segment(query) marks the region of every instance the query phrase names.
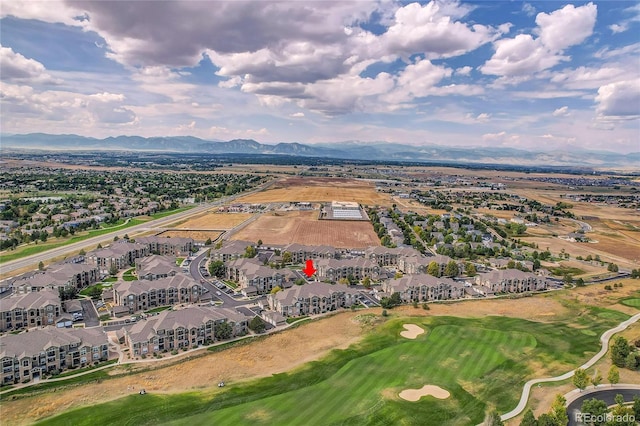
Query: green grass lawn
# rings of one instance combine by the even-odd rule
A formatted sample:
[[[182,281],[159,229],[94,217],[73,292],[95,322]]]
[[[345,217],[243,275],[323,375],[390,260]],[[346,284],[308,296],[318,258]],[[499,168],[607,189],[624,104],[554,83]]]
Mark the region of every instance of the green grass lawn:
[[[228,286],[234,289],[236,289],[238,287],[237,283],[234,282],[229,280],[223,280]]]
[[[571,322],[542,323],[503,317],[489,317],[469,319],[451,317],[411,318],[390,319],[361,341],[345,350],[334,350],[321,360],[312,362],[294,371],[241,383],[230,383],[223,389],[171,395],[134,395],[107,403],[74,410],[47,420],[41,424],[62,425],[122,424],[231,425],[251,424],[360,425],[404,424],[409,425],[474,425],[481,422],[490,406],[495,406],[501,413],[510,410],[517,404],[524,381],[542,374],[529,368],[530,360],[542,365],[553,365],[545,374],[560,374],[572,369],[592,356],[599,348],[599,336],[605,330],[628,318],[626,314],[599,308],[585,310],[580,318]],[[426,384],[438,385],[449,391],[452,396],[444,401],[426,397],[417,402],[408,402],[396,397],[402,389],[421,387]],[[413,341],[399,336],[403,323],[415,323],[427,331]],[[593,333],[581,333],[584,322]]]
[[[557,267],[549,268],[549,270],[553,275],[558,276],[563,276],[568,274],[571,275],[581,275],[585,273],[585,271],[581,269],[574,267],[558,266],[560,267]]]
[[[133,273],[135,270],[135,268],[128,269],[130,270],[125,271],[122,277],[124,281],[133,281],[137,280],[137,276],[133,275]]]
[[[640,298],[627,298],[629,299],[624,299],[619,303],[623,303],[621,304],[639,309],[640,309]]]
[[[7,262],[39,253],[52,249],[68,245],[85,240],[89,238],[128,228],[145,222],[144,220],[136,219],[132,219],[126,223],[118,226],[89,231],[85,231],[79,234],[65,240],[52,242],[40,243],[36,245],[32,244],[19,248],[12,252],[0,256],[0,262]]]

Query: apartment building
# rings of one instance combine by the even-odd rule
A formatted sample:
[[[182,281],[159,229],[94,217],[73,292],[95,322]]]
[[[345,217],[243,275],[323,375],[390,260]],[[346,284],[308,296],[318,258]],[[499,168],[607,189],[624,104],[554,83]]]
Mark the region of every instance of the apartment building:
[[[370,247],[365,250],[365,258],[372,260],[382,266],[395,266],[398,264],[398,260],[403,257],[417,257],[421,256],[420,252],[412,248],[405,247],[391,248],[379,246],[374,247]]]
[[[58,291],[47,289],[41,291],[15,295],[0,299],[0,332],[50,325],[53,325],[62,312],[62,308],[59,296]]]
[[[182,271],[180,267],[177,266],[175,257],[171,256],[157,255],[153,255],[136,260],[136,272],[139,280],[152,280],[174,276]]]
[[[340,253],[336,248],[329,246],[308,246],[295,243],[289,244],[282,246],[281,253],[289,252],[291,255],[292,263],[296,264],[305,263],[306,260],[311,259],[334,259],[339,257]]]
[[[190,238],[172,237],[150,236],[148,237],[142,237],[136,238],[135,242],[148,246],[150,253],[161,255],[182,256],[187,256],[192,252],[194,241]]]
[[[128,308],[128,312],[131,313],[151,309],[157,307],[188,303],[195,303],[209,301],[211,297],[202,286],[188,275],[180,273],[174,276],[152,280],[120,281],[113,283],[113,291],[114,305]]]
[[[255,246],[255,244],[251,242],[243,241],[224,241],[222,247],[218,249],[212,249],[210,255],[211,259],[215,261],[222,261],[226,263],[228,261],[244,257],[246,252],[246,248],[250,246]]]
[[[412,275],[407,275],[400,278],[387,281],[382,284],[382,289],[386,295],[390,295],[396,292],[400,294],[401,299],[404,303],[419,302],[424,302],[438,300],[449,300],[463,298],[465,294],[464,285],[446,277],[439,278],[426,274],[416,274]]]
[[[101,273],[107,274],[113,264],[119,270],[124,269],[133,265],[136,259],[143,257],[148,256],[150,252],[148,246],[144,244],[127,242],[128,241],[119,241],[114,243],[109,247],[96,250],[87,254],[86,258],[88,264],[95,265]]]
[[[359,294],[357,290],[343,285],[333,285],[321,282],[312,282],[299,286],[294,286],[288,289],[280,291],[274,294],[267,295],[267,301],[269,309],[277,312],[286,317],[294,317],[304,315],[320,314],[342,308],[350,307],[359,300]]]
[[[447,264],[452,260],[450,257],[443,255],[436,255],[427,257],[421,256],[398,257],[397,269],[406,274],[422,274],[426,272],[430,263],[434,262],[438,265],[439,271],[439,275],[443,275]]]
[[[356,258],[352,259],[319,259],[314,262],[318,271],[317,272],[318,278],[329,280],[335,282],[343,278],[347,278],[352,275],[356,280],[360,280],[366,277],[373,278],[377,278],[380,272],[380,267],[377,262],[364,258]]]
[[[14,335],[10,334],[3,337],[0,347],[0,361],[2,365],[2,384],[12,384],[29,381],[46,373],[60,372],[70,368],[84,367],[95,363],[107,360],[109,356],[107,336],[102,329],[95,328],[87,329],[63,329],[52,327],[48,327]]]
[[[184,348],[191,348],[210,343],[219,339],[219,334],[215,331],[224,322],[231,326],[231,337],[243,335],[247,333],[248,318],[232,309],[215,307],[191,307],[173,311],[163,311],[158,316],[149,317],[138,322],[129,329],[125,329],[125,342],[134,356],[146,355],[152,353]]]
[[[496,270],[480,274],[476,278],[476,284],[487,288],[490,292],[497,293],[516,293],[545,290],[547,287],[547,281],[545,277],[515,269],[507,269],[503,270]]]
[[[286,278],[285,271],[275,269],[265,266],[256,259],[242,258],[228,262],[225,268],[226,278],[238,282],[240,288],[245,295],[265,294],[270,292],[274,287],[278,286],[282,288],[286,286]]]
[[[16,293],[25,293],[47,289],[52,289],[56,290],[66,287],[73,287],[77,289],[81,289],[96,282],[100,279],[98,268],[93,265],[78,263],[64,263],[51,265],[46,271],[26,274],[14,280],[12,284]]]

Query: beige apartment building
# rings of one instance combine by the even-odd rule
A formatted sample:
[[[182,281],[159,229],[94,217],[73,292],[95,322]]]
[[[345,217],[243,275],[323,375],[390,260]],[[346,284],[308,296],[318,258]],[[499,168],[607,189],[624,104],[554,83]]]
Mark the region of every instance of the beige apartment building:
[[[0,332],[50,325],[54,324],[57,318],[61,317],[62,307],[57,290],[45,289],[37,292],[32,292],[10,296],[0,299]]]
[[[321,282],[312,282],[300,286],[296,285],[288,289],[280,291],[274,294],[267,295],[267,302],[270,309],[277,312],[286,317],[294,317],[304,315],[311,315],[324,313],[342,308],[349,307],[359,301],[359,295],[357,290],[343,285],[333,285]]]

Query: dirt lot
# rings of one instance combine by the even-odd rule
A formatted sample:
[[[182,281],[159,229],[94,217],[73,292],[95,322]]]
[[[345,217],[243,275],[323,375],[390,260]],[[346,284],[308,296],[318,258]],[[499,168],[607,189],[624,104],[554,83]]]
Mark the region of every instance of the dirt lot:
[[[221,235],[221,232],[209,231],[187,231],[189,230],[181,231],[177,231],[173,230],[171,231],[165,231],[158,235],[162,237],[172,237],[191,238],[196,241],[205,241],[208,239],[214,240]]]
[[[218,213],[208,212],[204,214],[187,220],[187,221],[177,224],[174,228],[196,230],[225,230],[230,229],[250,218],[253,214],[249,213]]]
[[[239,198],[236,202],[247,203],[261,203],[298,201],[313,202],[329,202],[334,200],[347,201],[354,201],[362,204],[390,206],[392,202],[388,194],[378,193],[373,185],[367,182],[350,179],[334,178],[299,178],[284,178],[266,191]]]
[[[318,211],[294,211],[288,212],[267,213],[238,232],[231,238],[235,240],[256,241],[260,239],[266,244],[279,244],[296,243],[308,245],[329,245],[339,248],[359,248],[380,245],[380,241],[369,222],[357,221],[317,220]]]

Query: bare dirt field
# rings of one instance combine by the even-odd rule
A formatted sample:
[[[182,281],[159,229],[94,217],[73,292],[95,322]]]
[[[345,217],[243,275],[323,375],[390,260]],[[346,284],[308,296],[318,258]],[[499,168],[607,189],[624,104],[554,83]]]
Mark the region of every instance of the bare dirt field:
[[[228,230],[250,218],[253,214],[249,213],[221,213],[207,212],[205,214],[191,218],[184,222],[179,223],[172,227],[181,229],[200,230]]]
[[[329,245],[340,248],[361,248],[369,246],[379,246],[380,242],[370,222],[355,221],[318,220],[316,211],[295,211],[287,212],[267,213],[238,232],[231,238],[237,240],[254,241],[261,240],[266,244],[279,244],[296,243],[308,245]]]
[[[157,235],[163,237],[170,237],[191,238],[196,241],[205,241],[208,239],[214,240],[220,236],[222,232],[210,231],[192,231],[186,230],[182,231],[174,230],[169,231],[165,231]]]
[[[362,204],[390,206],[392,204],[391,199],[387,194],[377,192],[371,183],[352,179],[334,178],[318,178],[314,177],[304,178],[297,177],[293,178],[285,178],[273,185],[270,189],[240,198],[236,201],[244,203],[261,203],[298,201],[313,202],[329,202],[334,200],[347,201],[354,201]]]

